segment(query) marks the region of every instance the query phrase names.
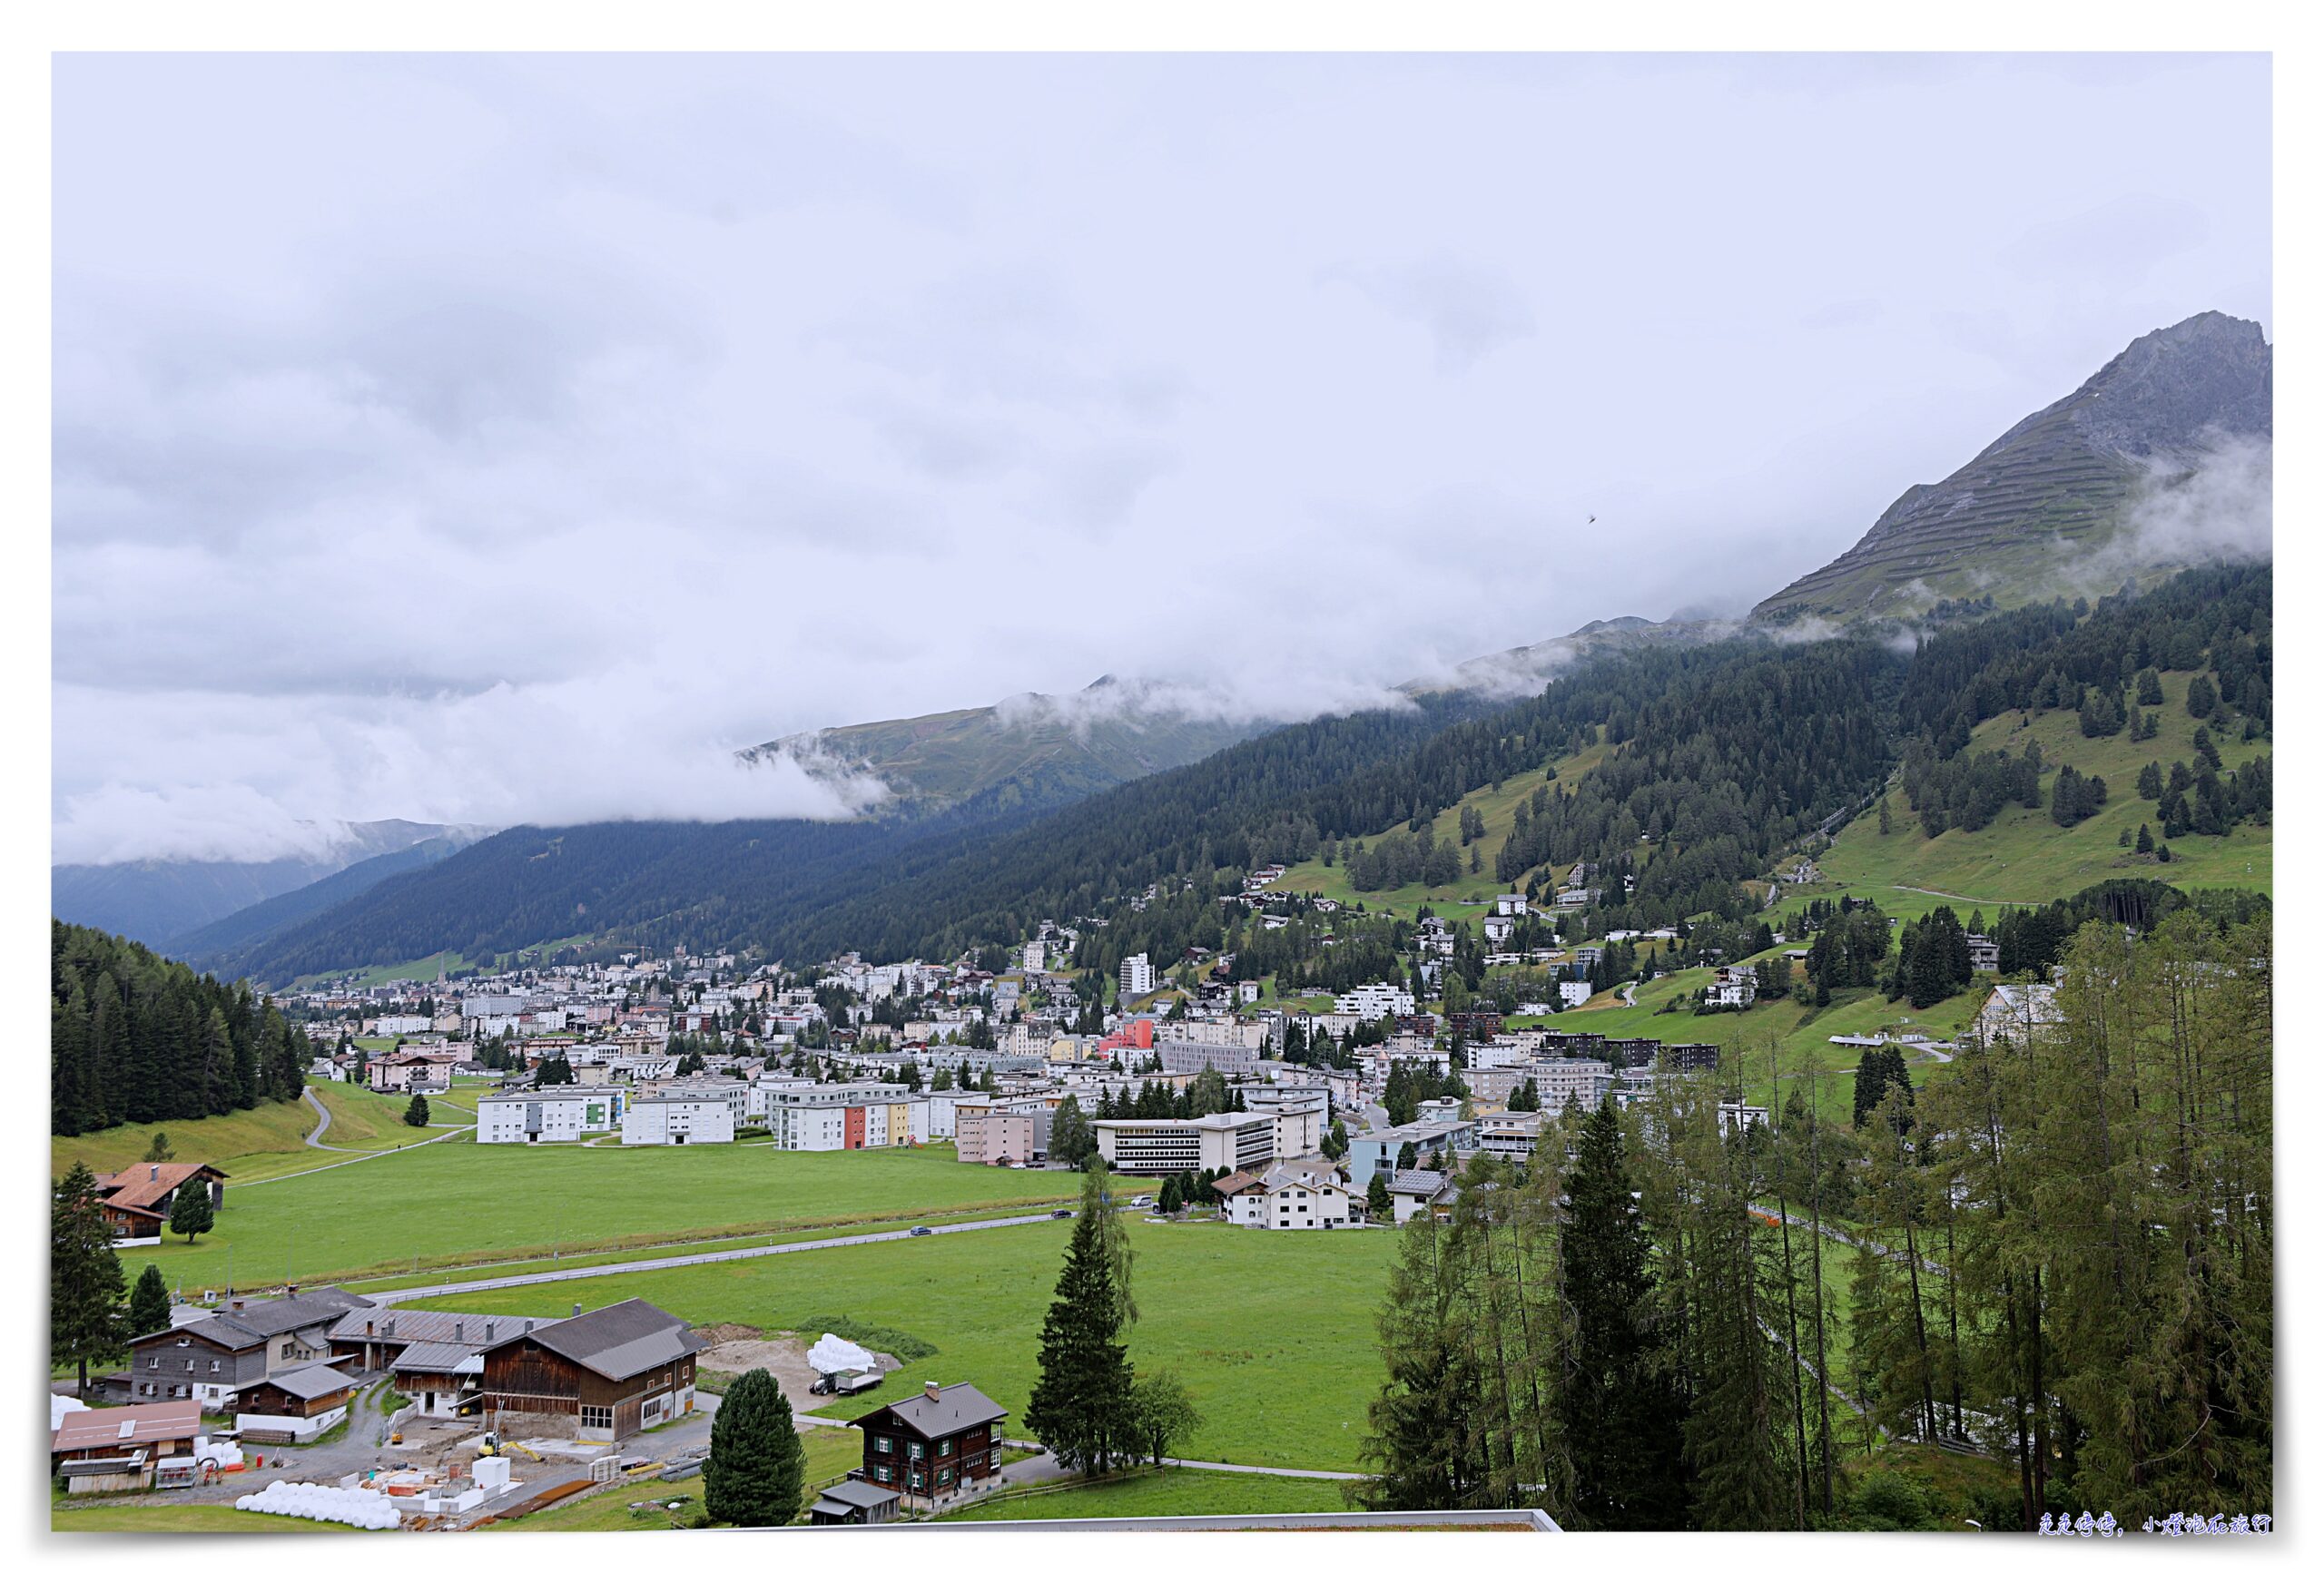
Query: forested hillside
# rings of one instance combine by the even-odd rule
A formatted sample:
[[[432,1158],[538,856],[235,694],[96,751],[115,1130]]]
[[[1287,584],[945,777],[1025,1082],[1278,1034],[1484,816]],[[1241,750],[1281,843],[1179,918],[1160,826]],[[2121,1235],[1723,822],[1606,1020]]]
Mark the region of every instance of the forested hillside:
[[[2038,797],[2059,829],[2125,806],[2141,776],[2080,769],[2056,746],[2032,774],[1981,737],[2027,717],[2072,722],[2091,764],[2133,743],[2189,744],[2190,761],[2159,760],[2149,809],[2155,831],[2225,830],[2270,815],[2267,751],[2272,682],[2269,570],[2261,566],[2188,573],[2152,595],[2034,608],[1939,631],[1910,649],[1898,633],[1795,644],[1750,638],[1609,657],[1499,709],[1462,696],[1289,727],[1052,812],[962,804],[936,815],[860,823],[630,824],[507,832],[421,873],[401,876],[279,936],[232,964],[268,980],[456,949],[473,959],[576,936],[643,946],[741,947],[801,961],[854,948],[876,959],[935,958],[1020,939],[1043,918],[1107,917],[1079,966],[1104,968],[1125,949],[1164,951],[1221,937],[1230,919],[1216,898],[1253,866],[1332,857],[1355,870],[1490,787],[1512,817],[1488,858],[1492,883],[1539,885],[1543,874],[1585,861],[1608,896],[1592,919],[1610,927],[1658,928],[1702,913],[1739,919],[1760,904],[1746,882],[1867,810],[1901,763],[1911,817],[1957,824]],[[2038,903],[2092,882],[2006,899]]]
[[[52,1134],[71,1136],[116,1126],[211,1116],[299,1096],[311,1055],[306,1036],[283,1018],[271,999],[255,998],[247,984],[222,984],[117,936],[56,921],[52,928]]]

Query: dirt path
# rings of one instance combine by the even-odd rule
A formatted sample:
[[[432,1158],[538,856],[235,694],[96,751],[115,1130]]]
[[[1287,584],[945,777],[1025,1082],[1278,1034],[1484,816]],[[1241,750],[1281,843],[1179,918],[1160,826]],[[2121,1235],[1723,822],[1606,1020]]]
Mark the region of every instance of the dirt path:
[[[809,1402],[822,1403],[826,1399],[813,1396],[811,1390],[820,1374],[807,1360],[807,1351],[820,1338],[781,1332],[760,1332],[741,1324],[710,1326],[697,1332],[714,1343],[697,1357],[696,1367],[734,1376],[762,1367],[774,1377],[795,1409],[805,1411]],[[874,1352],[875,1362],[883,1372],[892,1373],[903,1366],[891,1355]]]

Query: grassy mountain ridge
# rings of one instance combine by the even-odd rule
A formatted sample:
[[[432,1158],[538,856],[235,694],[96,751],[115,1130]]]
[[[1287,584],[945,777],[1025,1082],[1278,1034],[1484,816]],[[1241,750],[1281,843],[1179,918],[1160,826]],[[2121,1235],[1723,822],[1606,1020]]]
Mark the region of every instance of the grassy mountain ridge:
[[[2272,440],[2272,352],[2258,324],[2208,311],[2138,339],[2072,394],[2017,423],[1944,481],[1908,487],[1850,550],[1760,603],[1752,615],[1770,621],[1813,615],[1841,619],[1906,613],[1939,599],[1993,595],[2004,605],[2058,592],[2054,577],[2081,557],[2111,544],[2128,569],[2186,564],[2122,541],[2126,515],[2152,479],[2190,470],[2227,439]]]

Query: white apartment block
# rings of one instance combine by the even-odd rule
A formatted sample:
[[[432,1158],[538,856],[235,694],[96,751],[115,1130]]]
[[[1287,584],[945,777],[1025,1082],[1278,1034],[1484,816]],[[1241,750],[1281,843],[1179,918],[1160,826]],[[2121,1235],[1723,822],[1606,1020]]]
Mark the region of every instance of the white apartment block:
[[[1334,1011],[1337,1015],[1354,1017],[1365,1021],[1374,1021],[1389,1015],[1413,1015],[1415,1008],[1414,997],[1409,989],[1393,984],[1375,983],[1358,987],[1335,998]]]
[[[1099,1151],[1111,1168],[1137,1175],[1208,1170],[1238,1171],[1260,1169],[1275,1157],[1281,1117],[1264,1112],[1228,1112],[1188,1119],[1106,1119],[1094,1122]]]
[[[634,1100],[622,1120],[623,1146],[734,1142],[739,1106],[721,1096],[654,1096]]]
[[[1152,993],[1156,987],[1156,972],[1146,954],[1140,953],[1124,959],[1119,967],[1119,991],[1124,1001]]]
[[[856,1082],[780,1086],[766,1089],[767,1122],[775,1149],[812,1152],[888,1146],[923,1141],[929,1135],[929,1106],[902,1084]]]
[[[548,1088],[491,1096],[477,1102],[477,1141],[487,1144],[525,1144],[576,1142],[586,1134],[609,1132],[621,1126],[627,1094],[620,1088],[558,1086]]]

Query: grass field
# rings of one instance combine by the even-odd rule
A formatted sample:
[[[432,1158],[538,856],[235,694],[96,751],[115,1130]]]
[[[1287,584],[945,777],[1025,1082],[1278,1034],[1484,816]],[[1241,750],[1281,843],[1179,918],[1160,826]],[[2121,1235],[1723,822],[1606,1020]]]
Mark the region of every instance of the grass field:
[[[1128,1336],[1132,1359],[1142,1368],[1176,1370],[1207,1419],[1180,1453],[1199,1459],[1352,1471],[1379,1367],[1373,1318],[1396,1240],[1386,1233],[1265,1234],[1216,1224],[1164,1225],[1138,1222],[1131,1228],[1140,1320]],[[881,1401],[906,1397],[925,1378],[972,1381],[1010,1412],[1009,1433],[1022,1433],[1022,1416],[1036,1373],[1039,1333],[1062,1261],[1066,1222],[560,1284],[553,1299],[593,1307],[639,1295],[697,1324],[736,1322],[783,1330],[818,1313],[842,1313],[921,1336],[940,1351],[891,1380]],[[542,1294],[519,1288],[414,1305],[518,1314],[540,1306]]]
[[[278,1515],[241,1511],[228,1499],[223,1504],[129,1505],[112,1503],[80,1506],[61,1504],[51,1509],[51,1532],[215,1533],[321,1533],[353,1534],[364,1531],[345,1525]]]
[[[219,1165],[237,1180],[271,1175],[339,1157],[304,1146],[304,1139],[316,1125],[316,1113],[302,1100],[293,1099],[208,1118],[129,1125],[73,1137],[52,1137],[51,1175],[59,1177],[75,1158],[97,1171],[111,1171],[148,1158],[154,1133],[167,1132],[172,1155],[180,1161],[204,1161]],[[403,1126],[400,1118],[408,1100],[375,1095],[356,1086],[330,1083],[317,1088],[334,1120],[323,1141],[346,1147],[392,1146],[429,1135]],[[464,1110],[458,1119],[472,1119],[472,1110]]]
[[[1783,890],[1777,910],[1812,897],[1854,892],[1904,918],[1920,917],[1941,904],[1954,907],[2042,904],[2113,877],[2151,877],[2184,889],[2221,886],[2272,891],[2272,830],[2247,823],[2223,837],[2186,836],[2170,842],[2175,860],[2164,866],[2118,846],[2119,831],[2146,823],[2162,839],[2153,803],[2136,797],[2136,774],[2147,762],[2196,763],[2191,736],[2198,724],[2182,708],[2191,672],[2163,675],[2164,704],[2153,707],[2162,729],[2155,740],[2133,743],[2125,732],[2112,738],[2084,739],[2073,711],[2013,712],[1982,723],[1973,734],[1971,754],[2040,742],[2046,762],[2100,775],[2107,782],[2109,800],[2098,814],[2071,829],[2059,828],[2046,810],[2012,806],[1983,831],[1953,831],[1925,838],[1900,791],[1891,788],[1892,833],[1880,836],[1876,811],[1851,822],[1818,860],[1827,880],[1814,887]],[[2230,771],[2273,748],[2267,739],[2241,742],[2239,728],[2213,733],[2225,767]],[[2054,770],[2042,778],[2045,798]]]
[[[934,1518],[937,1522],[1028,1521],[1082,1519],[1259,1513],[1333,1512],[1349,1509],[1342,1482],[1199,1470],[1149,1467],[1104,1482],[1037,1486],[989,1498]]]
[[[222,1286],[229,1270],[241,1287],[293,1280],[309,1283],[470,1262],[479,1254],[519,1259],[699,1237],[793,1231],[978,1210],[1005,1213],[1074,1197],[1078,1182],[1062,1174],[1005,1171],[957,1164],[949,1146],[803,1154],[745,1145],[639,1149],[481,1145],[463,1137],[285,1179],[231,1182],[216,1229],[189,1248],[182,1239],[134,1253],[134,1263],[152,1258],[172,1284],[193,1290]],[[309,1150],[309,1162],[322,1165],[352,1157]]]

